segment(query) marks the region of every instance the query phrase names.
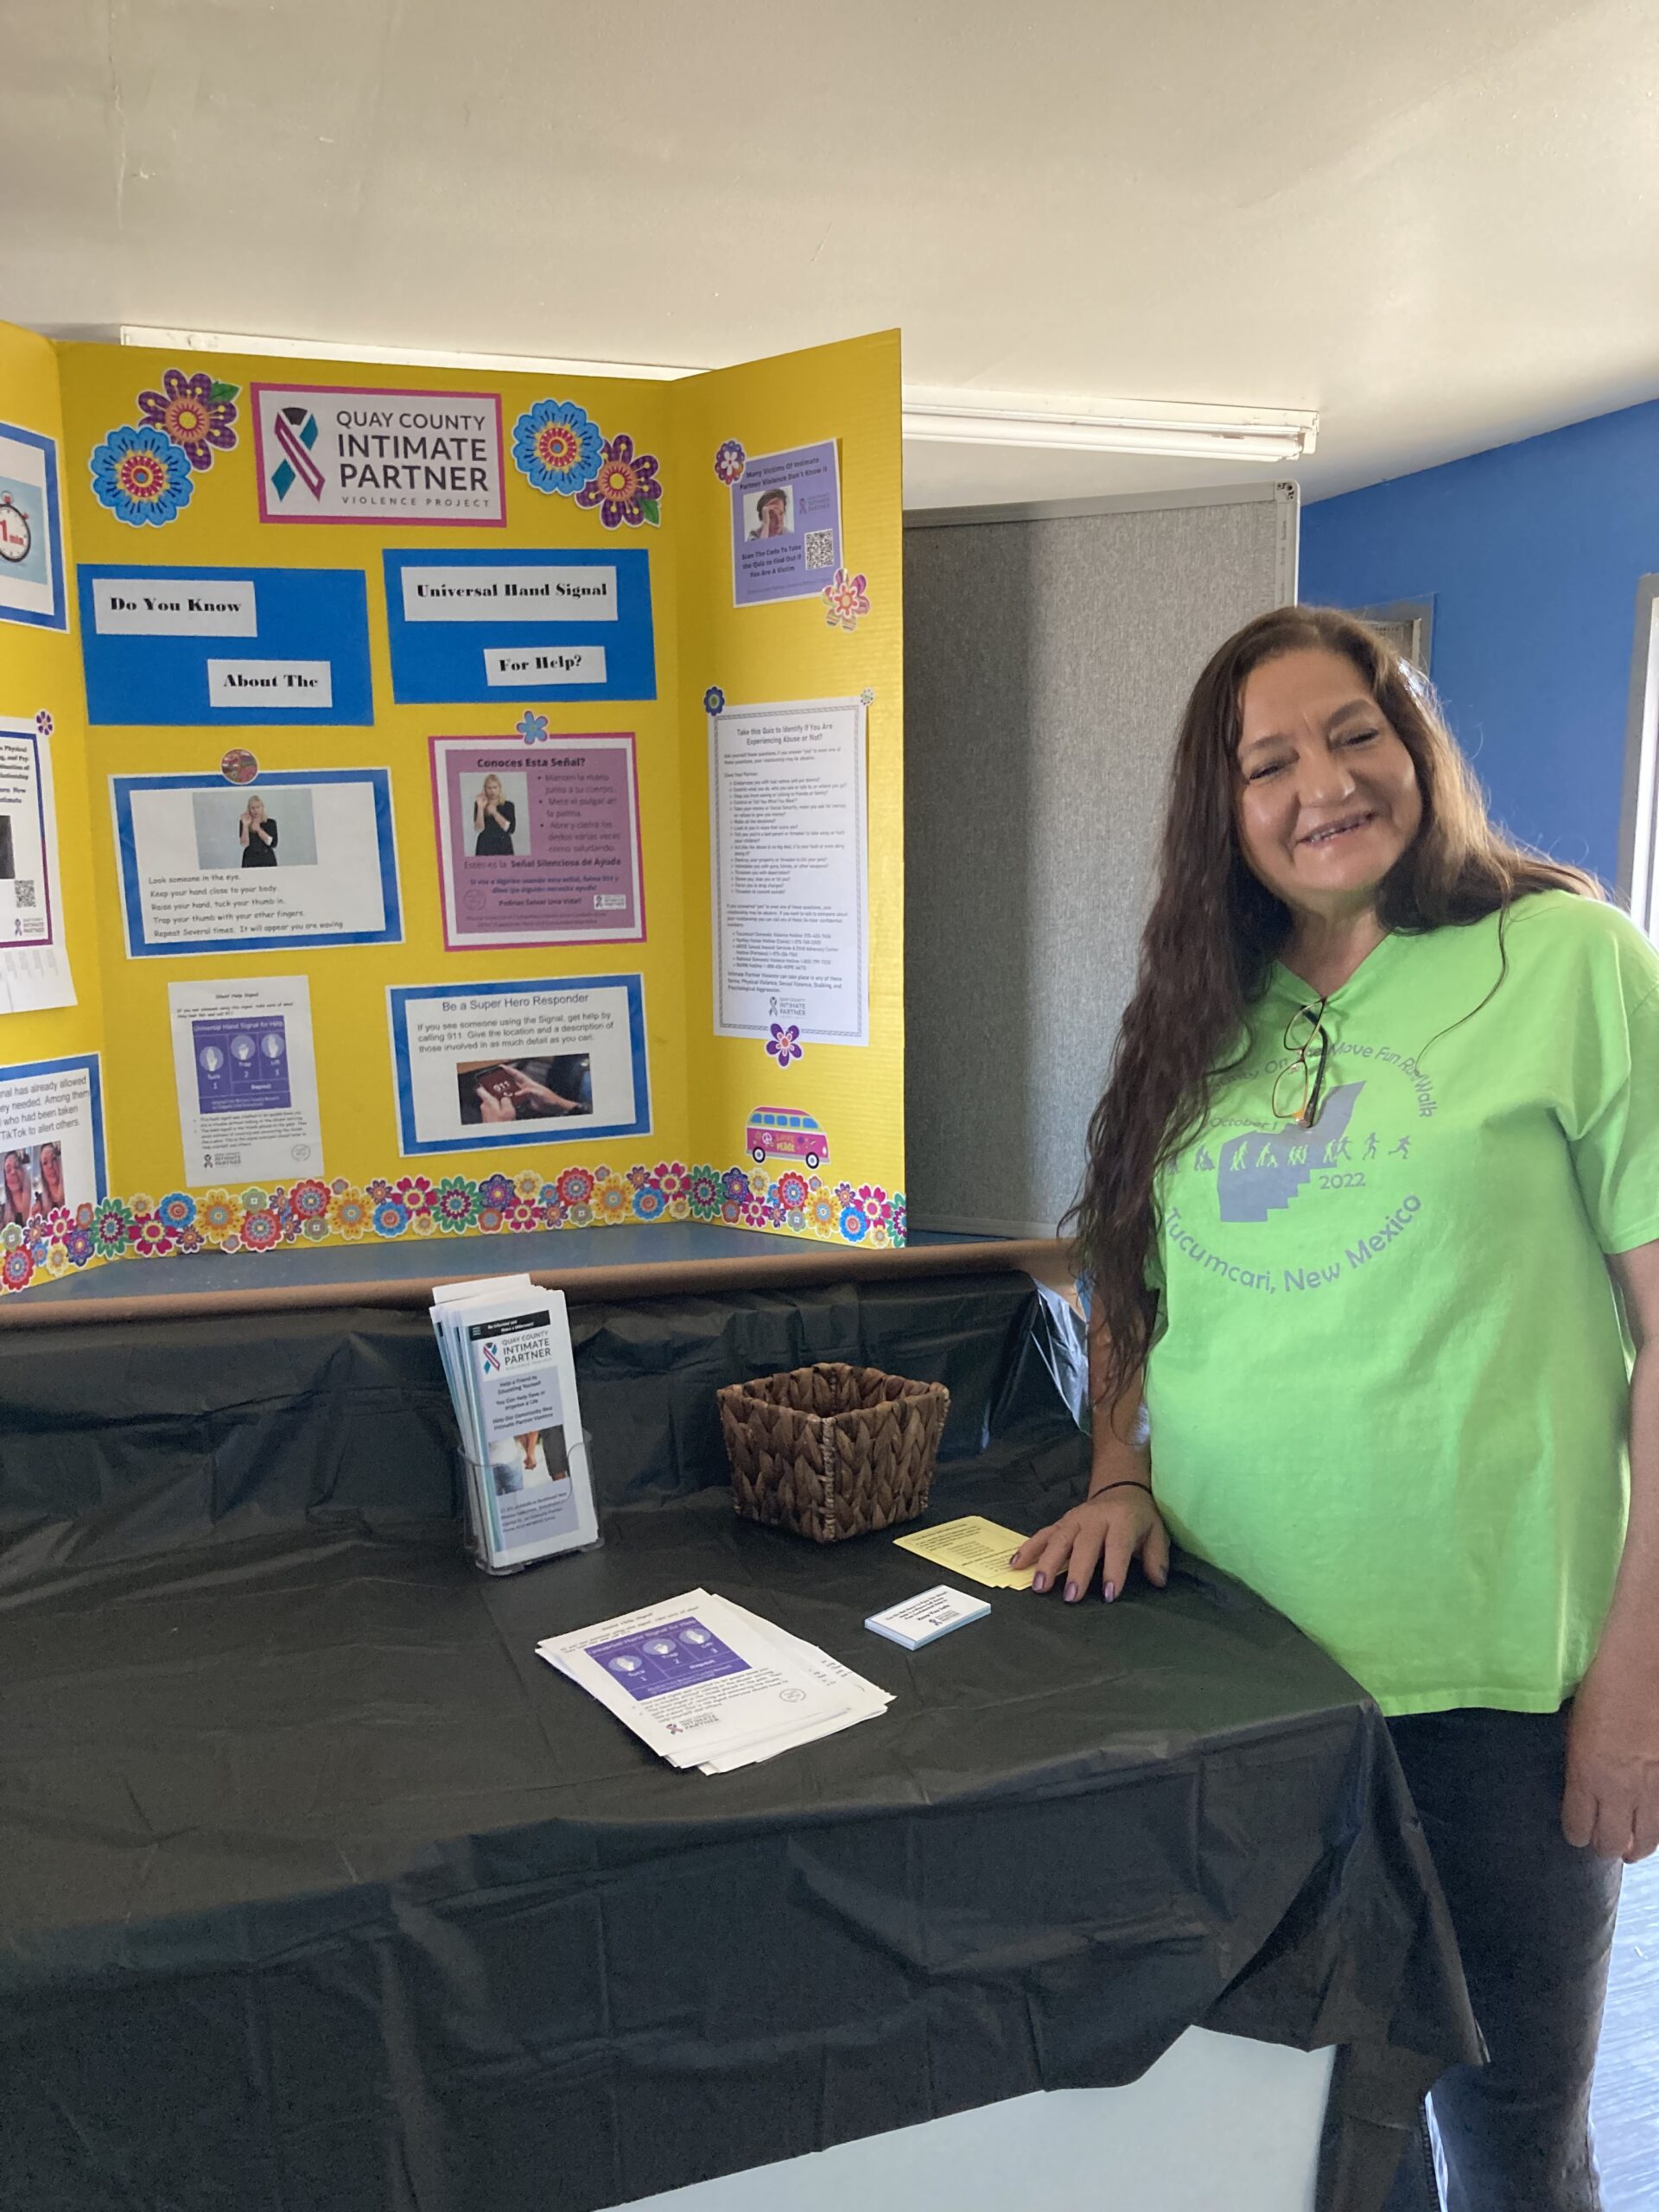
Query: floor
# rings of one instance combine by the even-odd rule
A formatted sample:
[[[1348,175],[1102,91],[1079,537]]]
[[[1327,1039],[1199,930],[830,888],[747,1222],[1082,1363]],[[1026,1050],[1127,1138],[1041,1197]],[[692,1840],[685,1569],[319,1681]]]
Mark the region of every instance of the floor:
[[[1625,1872],[1592,2111],[1603,2177],[1605,2212],[1659,2212],[1659,1854]]]

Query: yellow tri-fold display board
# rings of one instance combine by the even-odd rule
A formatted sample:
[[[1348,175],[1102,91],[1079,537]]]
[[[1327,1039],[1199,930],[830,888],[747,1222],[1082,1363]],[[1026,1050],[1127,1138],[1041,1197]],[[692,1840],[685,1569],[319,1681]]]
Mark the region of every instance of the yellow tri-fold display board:
[[[10,1291],[112,1257],[688,1219],[856,1243],[903,1242],[901,512],[899,344],[893,332],[675,381],[595,380],[71,344],[0,325],[0,1273]]]

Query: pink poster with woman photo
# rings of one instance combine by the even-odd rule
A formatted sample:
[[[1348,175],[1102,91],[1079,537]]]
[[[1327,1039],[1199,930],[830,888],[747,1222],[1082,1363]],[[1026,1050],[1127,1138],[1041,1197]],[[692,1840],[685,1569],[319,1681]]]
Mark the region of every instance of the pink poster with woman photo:
[[[446,947],[450,950],[570,942],[632,942],[645,938],[634,738],[630,733],[545,740],[545,749],[512,740],[432,738],[431,775],[442,882]]]

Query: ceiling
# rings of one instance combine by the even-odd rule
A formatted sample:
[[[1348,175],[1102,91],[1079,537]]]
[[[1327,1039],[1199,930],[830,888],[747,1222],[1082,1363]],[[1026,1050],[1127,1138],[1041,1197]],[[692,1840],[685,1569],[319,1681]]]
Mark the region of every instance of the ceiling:
[[[908,383],[976,400],[1195,402],[1319,410],[1319,449],[1296,474],[1315,498],[1659,394],[1659,0],[1033,0],[1021,10],[980,0],[722,0],[715,7],[538,0],[0,0],[0,315],[62,334],[130,323],[381,346],[706,366],[899,324]],[[912,443],[906,495],[915,505],[1103,493],[1245,480],[1282,469]]]

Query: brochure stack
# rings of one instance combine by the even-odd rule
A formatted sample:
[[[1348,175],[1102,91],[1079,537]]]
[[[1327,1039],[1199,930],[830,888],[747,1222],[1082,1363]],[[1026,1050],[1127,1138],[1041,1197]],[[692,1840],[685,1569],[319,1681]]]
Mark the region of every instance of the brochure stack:
[[[524,1274],[438,1287],[430,1315],[461,1436],[469,1532],[475,1557],[488,1572],[509,1572],[598,1541],[597,1519],[585,1437],[582,1427],[566,1305],[563,1292],[538,1290]]]

